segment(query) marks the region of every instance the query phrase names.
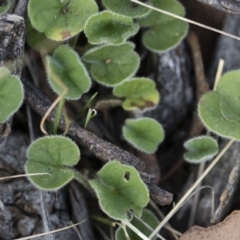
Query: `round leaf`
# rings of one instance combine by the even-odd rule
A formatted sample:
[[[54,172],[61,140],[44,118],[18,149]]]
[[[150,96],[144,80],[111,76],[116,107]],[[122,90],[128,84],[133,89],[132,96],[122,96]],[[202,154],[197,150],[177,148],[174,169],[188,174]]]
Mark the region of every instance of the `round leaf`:
[[[156,121],[150,118],[140,118],[138,119],[127,119],[123,128],[123,133],[124,137],[128,143],[129,142],[132,145],[137,149],[147,153],[152,153],[156,151],[159,144],[163,141],[164,137],[164,132],[162,126]]]
[[[112,86],[116,85],[134,75],[137,70],[139,66],[140,60],[139,56],[134,50],[134,44],[128,42],[121,45],[117,46],[110,45],[97,47],[92,49],[85,53],[83,57],[84,60],[92,64],[90,70],[93,78],[98,82],[104,85],[108,86]]]
[[[55,50],[52,57],[47,57],[47,71],[48,79],[53,90],[59,95],[63,92],[63,88],[59,82],[60,81],[68,88],[68,92],[65,96],[66,99],[70,99],[74,100],[80,98],[82,94],[89,91],[91,84],[91,82],[87,72],[83,64],[79,58],[76,52],[67,45],[62,45]]]
[[[146,47],[152,51],[157,52],[164,52],[169,50],[177,46],[186,35],[188,29],[188,25],[187,23],[177,19],[158,12],[153,10],[147,17],[139,20],[140,25],[149,29],[144,33],[143,38],[143,42]],[[176,14],[180,16],[184,16],[185,12],[183,7],[178,1],[174,0],[151,0],[154,7]]]
[[[158,226],[159,222],[155,215],[150,211],[147,209],[143,209],[142,215],[141,219],[147,224],[154,229]],[[137,228],[139,230],[146,236],[148,236],[153,232],[150,230],[143,224],[137,219],[134,216],[131,222],[131,223],[131,224]],[[123,230],[120,226],[115,233],[115,239],[118,240],[127,240],[125,237],[125,235]],[[127,232],[130,239],[133,240],[143,240],[137,234],[130,229],[131,228],[126,227]],[[157,238],[158,237],[154,237],[153,240]]]
[[[56,190],[62,187],[66,184],[73,179],[74,175],[73,171],[69,168],[77,164],[80,158],[80,152],[78,146],[72,141],[69,138],[61,136],[47,136],[38,139],[32,143],[29,147],[27,151],[27,156],[28,160],[25,165],[26,172],[27,174],[40,173],[49,173],[49,175],[29,176],[29,180],[37,187],[41,189],[48,190]]]
[[[153,108],[159,101],[159,94],[155,87],[155,83],[151,79],[145,78],[133,78],[118,85],[114,88],[113,92],[114,96],[121,97],[125,98],[125,101],[123,103],[123,108],[126,110],[132,110],[137,109],[144,110]]]
[[[23,91],[23,87],[21,82],[17,76],[11,75],[10,71],[6,68],[0,67],[0,123],[6,122],[8,118],[18,110],[21,105],[23,101],[24,94]]]
[[[58,41],[62,41],[67,39],[82,31],[87,20],[87,19],[98,11],[98,7],[95,0],[47,0],[30,0],[28,6],[28,13],[32,24],[38,31],[43,32],[51,39]]]
[[[200,101],[198,109],[199,116],[206,127],[217,134],[221,136],[235,139],[240,140],[239,116],[238,114],[240,111],[239,102],[240,94],[238,94],[236,90],[240,89],[240,71],[232,71],[223,75],[219,81],[217,87],[216,91],[210,92],[204,95]],[[229,91],[223,88],[229,89]]]
[[[190,139],[184,143],[184,148],[189,151],[184,154],[184,158],[187,162],[194,163],[199,163],[203,161],[211,160],[218,152],[218,144],[216,140],[211,137],[205,136],[202,136],[198,137]]]
[[[90,181],[90,183],[97,195],[101,209],[108,215],[112,218],[118,220],[128,220],[129,217],[127,213],[128,210],[132,210],[139,216],[141,216],[142,208],[148,204],[149,200],[149,195],[148,190],[146,186],[143,182],[135,168],[130,166],[124,165],[117,161],[111,161],[104,165],[104,166],[98,173],[98,178]]]
[[[84,29],[86,35],[89,41],[89,43],[94,44],[98,44],[107,43],[117,45],[124,43],[130,36],[134,35],[138,32],[139,28],[138,24],[134,24],[133,20],[131,18],[121,15],[115,13],[110,11],[104,11],[100,13],[92,16],[87,22]]]
[[[120,0],[116,1],[110,0],[103,0],[103,5],[110,10],[111,10],[119,14],[127,16],[133,18],[140,18],[145,16],[150,13],[151,10],[150,9],[143,6],[141,6],[128,0]]]

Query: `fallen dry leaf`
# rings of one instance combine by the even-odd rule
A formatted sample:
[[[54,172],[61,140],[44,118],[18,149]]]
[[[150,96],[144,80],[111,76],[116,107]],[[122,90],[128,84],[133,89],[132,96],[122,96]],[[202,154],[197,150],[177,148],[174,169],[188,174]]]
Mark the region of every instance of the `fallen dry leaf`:
[[[194,226],[184,233],[179,240],[203,240],[207,239],[212,240],[236,240],[240,239],[240,211],[234,211],[222,222],[221,222],[216,225],[207,228],[203,228],[198,226]]]

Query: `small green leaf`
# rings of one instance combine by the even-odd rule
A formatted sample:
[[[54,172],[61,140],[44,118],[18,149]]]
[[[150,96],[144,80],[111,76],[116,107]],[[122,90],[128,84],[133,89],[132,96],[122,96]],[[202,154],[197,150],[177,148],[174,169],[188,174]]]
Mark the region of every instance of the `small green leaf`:
[[[82,31],[86,22],[89,17],[98,12],[98,7],[95,0],[47,0],[30,0],[28,6],[28,11],[29,17],[34,28],[41,32],[44,32],[48,38],[58,41],[62,41],[67,39]]]
[[[149,29],[144,33],[143,38],[143,42],[146,47],[152,51],[161,53],[167,51],[176,47],[187,34],[188,27],[187,23],[177,19],[158,12],[153,10],[146,18],[139,19],[140,25]],[[184,8],[178,1],[174,0],[151,0],[154,7],[176,14],[180,16],[184,16],[185,12]]]
[[[120,14],[133,18],[140,18],[145,16],[150,13],[151,10],[150,9],[132,2],[129,0],[107,0],[102,0],[103,4],[106,8],[119,14]]]
[[[2,14],[6,13],[9,9],[11,5],[12,1],[13,0],[1,0],[0,3],[0,14]]]
[[[123,43],[130,37],[136,34],[139,29],[139,25],[134,23],[132,19],[128,17],[121,15],[115,13],[110,11],[104,11],[100,13],[95,15],[89,18],[85,26],[84,31],[88,39],[91,44],[104,44],[102,43],[118,45]]]
[[[150,118],[140,118],[138,119],[127,119],[123,128],[123,133],[124,137],[128,143],[129,142],[132,145],[137,149],[147,153],[152,153],[156,151],[159,144],[163,141],[164,137],[164,132],[162,126],[156,121]]]
[[[112,86],[116,85],[125,80],[129,78],[135,74],[139,66],[140,60],[139,55],[133,50],[135,46],[132,43],[128,42],[118,46],[109,45],[105,46],[100,46],[92,49],[85,53],[83,60],[92,64],[90,68],[91,73],[93,78],[98,82],[104,85],[108,86]]]
[[[135,168],[130,166],[124,165],[117,161],[111,161],[104,165],[104,166],[98,173],[98,178],[90,181],[91,186],[93,187],[97,195],[101,209],[108,215],[112,218],[118,220],[128,220],[129,217],[127,213],[128,210],[133,210],[140,217],[142,213],[142,209],[148,204],[149,200],[149,195],[148,190],[146,186],[143,182]]]
[[[184,158],[187,162],[194,163],[199,163],[204,161],[211,160],[218,152],[218,144],[216,140],[211,137],[207,136],[201,136],[194,138],[190,139],[184,143],[184,148],[189,151],[184,154]]]
[[[47,57],[47,73],[49,82],[52,88],[56,93],[60,95],[63,91],[63,89],[57,80],[61,81],[69,89],[65,97],[66,99],[70,99],[75,100],[81,97],[83,93],[88,92],[91,86],[91,81],[85,68],[83,64],[79,58],[77,54],[73,49],[66,45],[62,45],[57,48],[54,52],[52,57]]]
[[[10,72],[7,68],[1,67],[0,68],[0,123],[7,121],[9,117],[15,113],[20,107],[23,101],[24,95],[23,87],[21,82],[19,78],[13,75],[12,76]]]
[[[153,229],[154,229],[158,226],[159,222],[155,215],[150,211],[147,209],[143,209],[142,215],[141,219]],[[139,230],[146,236],[148,236],[153,232],[150,230],[143,224],[137,219],[134,216],[131,222],[131,224],[134,226]],[[125,235],[123,230],[120,226],[115,233],[115,240],[127,240],[125,237]],[[127,232],[130,239],[131,240],[143,240],[137,234],[130,229],[131,228],[126,227]],[[157,238],[158,237],[154,237],[153,240]]]
[[[118,85],[114,88],[113,93],[114,96],[121,97],[125,98],[125,101],[123,103],[123,108],[126,110],[132,110],[136,109],[145,110],[150,109],[156,106],[156,105],[159,101],[159,94],[155,87],[155,85],[154,81],[148,78],[133,78]]]
[[[201,120],[208,129],[223,137],[231,138],[235,139],[239,141],[240,139],[240,103],[240,91],[239,93],[240,85],[240,71],[236,70],[227,73],[222,76],[217,85],[216,91],[209,92],[203,96],[199,103],[198,112]]]
[[[34,141],[29,147],[27,151],[27,156],[28,160],[25,165],[26,172],[27,174],[38,173],[49,173],[49,175],[35,176],[29,176],[29,180],[37,187],[41,189],[48,190],[56,190],[62,187],[72,180],[74,176],[74,172],[69,168],[77,164],[80,158],[80,152],[78,146],[72,141],[69,138],[61,136],[45,136]]]

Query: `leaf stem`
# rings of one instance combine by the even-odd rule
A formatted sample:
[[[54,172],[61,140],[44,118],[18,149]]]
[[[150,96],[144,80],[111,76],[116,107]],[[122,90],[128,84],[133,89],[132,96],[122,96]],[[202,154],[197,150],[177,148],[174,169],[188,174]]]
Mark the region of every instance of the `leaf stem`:
[[[75,171],[77,170],[72,169],[72,170],[74,173],[74,179],[76,180],[86,188],[91,194],[95,195],[95,194],[90,184],[89,185],[89,180],[83,175],[79,172]]]

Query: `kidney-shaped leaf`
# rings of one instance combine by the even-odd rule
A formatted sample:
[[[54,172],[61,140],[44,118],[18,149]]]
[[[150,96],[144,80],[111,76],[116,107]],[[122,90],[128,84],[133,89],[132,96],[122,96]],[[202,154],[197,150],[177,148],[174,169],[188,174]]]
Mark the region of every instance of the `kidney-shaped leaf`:
[[[132,2],[129,0],[119,0],[115,1],[111,0],[103,0],[103,5],[110,10],[111,10],[119,14],[120,14],[133,18],[140,18],[146,16],[151,11],[150,9]]]
[[[87,20],[87,19],[98,11],[98,7],[95,0],[49,0],[30,0],[28,6],[28,13],[32,24],[38,31],[43,32],[51,39],[58,41],[62,41],[67,39],[82,31]]]
[[[152,153],[156,151],[159,144],[163,141],[164,137],[164,132],[162,126],[156,121],[150,118],[140,118],[138,119],[128,119],[125,121],[125,125],[123,127],[123,133],[124,137],[126,140],[128,142],[135,147],[135,148],[147,153]]]
[[[146,47],[152,51],[159,52],[164,52],[169,50],[177,46],[186,35],[188,29],[188,25],[187,23],[177,19],[158,12],[153,10],[146,18],[139,19],[140,25],[149,29],[144,33],[143,38],[143,42]],[[184,16],[185,12],[184,8],[178,1],[174,0],[151,0],[154,7],[176,14],[180,16]]]
[[[194,138],[190,139],[184,143],[184,148],[189,151],[184,154],[184,158],[187,162],[194,163],[198,163],[212,159],[218,152],[218,144],[216,140],[211,137],[207,136],[201,136]]]
[[[47,173],[50,175],[29,176],[29,180],[37,187],[44,190],[56,190],[62,187],[72,180],[74,176],[74,172],[69,168],[77,164],[80,158],[80,152],[78,146],[72,141],[69,138],[61,136],[45,136],[34,141],[29,147],[27,151],[27,156],[28,160],[25,165],[26,172],[27,174],[42,173]]]
[[[103,43],[119,45],[126,41],[129,37],[137,33],[139,29],[139,25],[135,24],[131,18],[121,15],[115,13],[110,11],[104,11],[100,13],[92,16],[87,22],[85,26],[84,31],[88,39],[91,44],[98,44]]]
[[[6,122],[8,118],[19,109],[23,101],[24,94],[23,91],[23,87],[21,81],[16,76],[12,75],[8,69],[3,67],[0,67],[0,123]]]
[[[110,45],[97,47],[92,49],[85,53],[82,59],[92,64],[91,65],[90,70],[93,78],[98,82],[104,85],[109,86],[113,86],[121,82],[134,75],[137,70],[139,66],[140,60],[139,56],[134,50],[134,44],[128,42],[121,45],[117,46]]]
[[[150,211],[147,209],[143,209],[142,215],[141,219],[153,229],[154,229],[158,226],[159,222],[155,215]],[[137,219],[134,216],[131,222],[131,223],[131,224],[137,228],[139,230],[146,236],[148,236],[150,235],[152,231],[150,230],[142,223]],[[118,240],[128,240],[125,238],[125,234],[122,228],[120,226],[115,233],[115,239]],[[131,228],[126,227],[127,232],[130,239],[133,240],[143,240],[137,234],[130,229]],[[156,236],[153,240],[157,238]]]
[[[233,71],[227,73],[222,76],[217,85],[216,91],[210,92],[204,95],[200,101],[198,109],[199,115],[202,121],[207,128],[219,135],[224,137],[233,138],[237,140],[240,140],[240,104],[240,71],[239,70]]]
[[[113,92],[114,96],[121,97],[125,98],[125,101],[123,103],[123,108],[126,110],[132,110],[137,109],[144,110],[153,108],[159,101],[159,94],[155,87],[155,83],[151,79],[145,78],[133,78],[118,85],[114,88]]]
[[[67,87],[68,91],[64,98],[69,99],[79,99],[83,93],[88,92],[91,86],[91,82],[87,72],[83,64],[79,58],[76,52],[67,45],[62,45],[55,50],[52,57],[47,57],[47,73],[50,84],[54,91],[59,95],[63,92],[63,88],[59,82],[60,81]]]
[[[98,178],[90,181],[91,186],[93,187],[97,195],[101,209],[108,215],[112,218],[118,220],[128,220],[129,218],[127,211],[132,210],[139,216],[141,216],[142,210],[149,202],[149,195],[148,190],[146,186],[143,182],[135,168],[130,166],[124,165],[117,161],[112,161],[104,165],[104,166],[98,173]]]

